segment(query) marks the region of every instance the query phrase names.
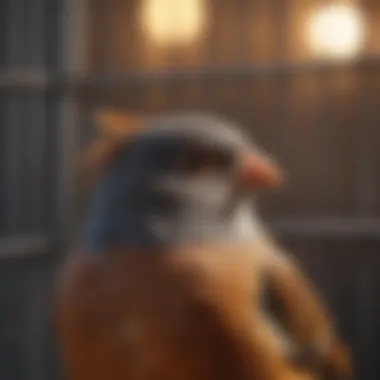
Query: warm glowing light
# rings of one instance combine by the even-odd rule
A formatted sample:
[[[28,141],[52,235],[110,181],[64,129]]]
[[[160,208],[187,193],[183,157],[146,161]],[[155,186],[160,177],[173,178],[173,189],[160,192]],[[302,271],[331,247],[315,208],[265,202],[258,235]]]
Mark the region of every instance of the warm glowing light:
[[[142,24],[145,31],[152,40],[156,43],[166,45],[181,45],[193,42],[201,33],[204,27],[205,20],[205,11],[202,0],[144,0],[142,7]]]
[[[360,51],[364,45],[365,29],[365,24],[363,16],[359,9],[353,5],[338,3],[323,6],[314,12],[309,19],[308,32],[309,43],[313,53],[318,56],[333,59],[349,59],[355,57]]]

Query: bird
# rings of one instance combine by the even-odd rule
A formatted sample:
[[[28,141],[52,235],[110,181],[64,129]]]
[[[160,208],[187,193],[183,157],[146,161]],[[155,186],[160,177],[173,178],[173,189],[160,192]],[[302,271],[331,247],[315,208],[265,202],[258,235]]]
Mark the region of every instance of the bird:
[[[187,112],[141,117],[103,109],[94,117],[101,130],[99,139],[87,151],[85,162],[93,182],[82,229],[58,276],[55,303],[57,335],[64,370],[69,380],[233,380],[333,380],[350,373],[351,360],[316,292],[296,265],[273,240],[263,226],[256,210],[257,194],[264,189],[280,186],[283,180],[282,169],[236,123],[218,115],[195,112]],[[318,367],[334,375],[322,377],[307,366],[299,365],[289,358],[289,341],[318,360]],[[276,294],[278,322],[271,323],[262,301],[266,289]],[[289,340],[274,327],[276,323],[289,332]]]

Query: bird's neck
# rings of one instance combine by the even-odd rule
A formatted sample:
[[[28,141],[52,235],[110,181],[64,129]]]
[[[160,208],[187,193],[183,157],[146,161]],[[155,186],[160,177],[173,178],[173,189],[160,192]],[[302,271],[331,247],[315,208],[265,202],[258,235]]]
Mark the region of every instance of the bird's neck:
[[[91,251],[104,251],[112,248],[126,246],[142,246],[202,243],[223,243],[251,241],[262,235],[262,226],[259,218],[251,204],[243,202],[235,207],[228,217],[222,217],[200,207],[195,210],[181,210],[174,215],[163,212],[151,212],[144,199],[133,193],[120,196],[121,192],[109,191],[105,188],[100,188],[92,203],[86,220],[84,232],[84,245]]]

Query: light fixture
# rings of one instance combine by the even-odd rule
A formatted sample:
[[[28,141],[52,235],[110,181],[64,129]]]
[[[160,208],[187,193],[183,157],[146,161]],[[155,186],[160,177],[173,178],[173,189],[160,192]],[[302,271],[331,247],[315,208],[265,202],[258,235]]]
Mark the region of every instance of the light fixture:
[[[143,29],[150,40],[156,44],[163,45],[185,45],[194,42],[203,30],[205,22],[205,9],[203,0],[143,0],[141,11],[141,20]]]
[[[320,7],[310,14],[308,21],[308,41],[312,53],[320,58],[325,58],[337,60],[348,59],[354,58],[360,51],[364,45],[365,33],[365,21],[363,15],[356,5],[348,3],[331,3]]]

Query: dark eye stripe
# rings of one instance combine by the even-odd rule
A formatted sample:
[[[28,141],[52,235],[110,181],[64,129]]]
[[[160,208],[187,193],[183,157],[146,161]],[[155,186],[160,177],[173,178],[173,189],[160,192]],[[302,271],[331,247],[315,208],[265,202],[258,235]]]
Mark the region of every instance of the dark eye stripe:
[[[185,172],[194,174],[208,172],[223,172],[229,169],[233,160],[231,154],[223,150],[214,148],[198,146],[192,146],[190,145],[180,152],[176,164],[177,169]]]

